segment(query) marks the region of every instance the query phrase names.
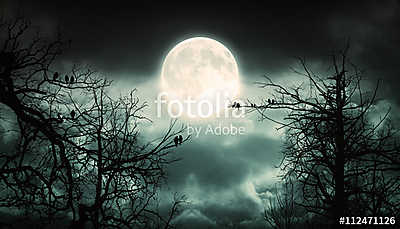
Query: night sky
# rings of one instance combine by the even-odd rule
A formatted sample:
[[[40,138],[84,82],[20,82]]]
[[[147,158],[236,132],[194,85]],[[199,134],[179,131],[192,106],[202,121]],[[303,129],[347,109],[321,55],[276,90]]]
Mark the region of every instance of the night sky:
[[[255,101],[267,93],[252,83],[262,80],[262,75],[266,74],[279,81],[297,81],[296,76],[290,73],[290,67],[295,66],[297,57],[304,57],[311,65],[320,70],[326,67],[327,56],[334,51],[344,47],[346,40],[350,40],[350,54],[352,61],[365,70],[366,86],[375,84],[377,80],[382,80],[377,106],[377,113],[381,107],[392,106],[392,115],[396,120],[400,97],[400,13],[400,1],[314,2],[310,1],[306,3],[283,1],[261,5],[245,1],[221,3],[203,1],[174,3],[166,2],[161,5],[157,2],[136,4],[111,1],[106,3],[71,1],[0,1],[0,12],[8,16],[23,15],[31,19],[34,25],[38,26],[45,36],[53,36],[58,29],[65,38],[72,40],[71,46],[55,63],[61,70],[73,62],[87,64],[115,81],[116,91],[137,88],[142,99],[149,102],[148,114],[155,126],[143,132],[150,138],[162,133],[164,127],[168,126],[168,119],[156,119],[154,112],[154,101],[159,91],[158,85],[162,61],[167,54],[177,43],[191,37],[202,36],[217,40],[229,48],[237,61],[242,85],[241,98],[251,98]],[[223,222],[230,222],[250,228],[262,228],[266,223],[262,220],[263,200],[270,194],[268,188],[277,181],[278,170],[274,166],[280,164],[282,136],[270,122],[259,122],[255,113],[242,121],[246,127],[246,134],[242,136],[202,136],[195,138],[175,151],[183,159],[171,165],[168,170],[168,184],[162,189],[166,197],[170,192],[178,191],[186,194],[193,204],[176,219],[182,224],[196,225],[200,228],[217,227]]]

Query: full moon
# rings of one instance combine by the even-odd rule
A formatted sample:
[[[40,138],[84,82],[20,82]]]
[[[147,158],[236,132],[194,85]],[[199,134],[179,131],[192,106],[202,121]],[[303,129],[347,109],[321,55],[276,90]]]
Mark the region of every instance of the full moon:
[[[183,41],[179,43],[169,52],[165,58],[162,66],[161,77],[162,90],[167,93],[168,98],[182,101],[189,98],[199,101],[204,100],[209,101],[215,108],[214,113],[219,111],[225,106],[224,101],[234,99],[239,93],[239,73],[237,64],[234,57],[228,48],[216,40],[204,37],[195,37]]]

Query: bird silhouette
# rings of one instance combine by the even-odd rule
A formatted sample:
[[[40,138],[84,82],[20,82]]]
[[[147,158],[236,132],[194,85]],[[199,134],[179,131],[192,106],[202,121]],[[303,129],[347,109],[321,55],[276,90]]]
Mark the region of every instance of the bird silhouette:
[[[57,72],[56,71],[53,75],[53,79],[54,81],[57,80],[58,76],[59,78],[59,73]]]
[[[183,136],[181,135],[179,135],[178,141],[179,139],[179,144],[182,144],[183,140]]]
[[[179,140],[178,136],[176,136],[174,137],[174,141],[176,148],[178,146]]]
[[[75,113],[76,114],[74,110],[72,110],[70,114],[72,119],[76,118],[75,117]]]
[[[236,103],[236,108],[240,109],[238,108],[240,108],[240,103]]]
[[[269,98],[268,101],[269,105],[271,102],[271,100]]]
[[[232,105],[232,108],[235,108],[236,107],[236,103],[235,101]]]
[[[69,82],[69,78],[68,75],[65,75],[65,81],[68,85]]]
[[[275,100],[273,98],[272,100],[272,104],[275,104]]]
[[[74,76],[71,76],[70,79],[70,84],[73,84],[74,82]]]

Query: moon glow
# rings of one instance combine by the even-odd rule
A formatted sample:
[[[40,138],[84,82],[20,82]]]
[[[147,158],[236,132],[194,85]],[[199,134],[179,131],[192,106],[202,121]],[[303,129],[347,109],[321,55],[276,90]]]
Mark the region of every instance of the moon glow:
[[[218,41],[204,37],[195,37],[183,41],[179,43],[169,52],[165,58],[162,66],[161,77],[162,90],[167,93],[168,99],[172,99],[182,101],[189,98],[193,99],[197,101],[205,100],[214,105],[214,112],[220,111],[225,105],[225,101],[233,99],[239,92],[239,73],[236,61],[230,50]]]

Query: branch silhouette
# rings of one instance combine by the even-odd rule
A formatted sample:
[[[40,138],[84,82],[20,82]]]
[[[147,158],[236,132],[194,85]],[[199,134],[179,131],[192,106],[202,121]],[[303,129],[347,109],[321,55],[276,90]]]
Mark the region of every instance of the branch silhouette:
[[[173,214],[160,221],[161,215],[154,209],[158,191],[167,178],[165,170],[167,166],[179,159],[173,157],[172,150],[175,146],[172,141],[173,137],[183,133],[185,126],[177,127],[177,120],[172,121],[164,136],[149,142],[140,139],[141,123],[150,121],[143,112],[147,104],[141,103],[134,90],[127,95],[114,98],[109,92],[112,88],[112,82],[103,78],[97,72],[75,64],[70,71],[61,72],[51,69],[56,59],[70,43],[58,36],[52,42],[38,36],[29,21],[18,17],[15,21],[0,21],[0,32],[7,35],[0,39],[0,102],[11,109],[15,115],[18,126],[18,138],[15,150],[10,149],[8,153],[0,154],[0,184],[5,194],[0,196],[0,207],[23,208],[28,216],[44,218],[43,225],[48,224],[68,214],[72,215],[72,228],[86,228],[91,226],[95,228],[149,228],[146,226],[172,228],[172,220],[183,199],[176,199],[171,207]],[[182,142],[190,140],[188,135]]]
[[[271,78],[265,76],[265,82],[256,82],[259,87],[273,91],[271,98],[264,99],[257,105],[248,100],[250,112],[257,112],[263,120],[269,120],[281,125],[277,128],[285,130],[285,143],[282,151],[283,157],[280,166],[284,172],[283,180],[294,176],[302,185],[303,200],[295,204],[303,207],[311,214],[327,217],[332,224],[337,224],[337,217],[348,215],[372,215],[377,214],[389,216],[397,215],[400,193],[399,170],[400,172],[399,156],[398,133],[390,121],[390,108],[378,121],[372,122],[371,118],[377,100],[378,82],[372,91],[368,92],[361,87],[362,77],[362,71],[348,59],[349,45],[344,50],[330,55],[330,69],[325,76],[321,76],[310,69],[303,58],[298,59],[301,70],[293,69],[296,74],[304,77],[304,82],[296,86],[284,86],[274,82]],[[270,117],[271,110],[281,110],[287,112],[281,121]]]

